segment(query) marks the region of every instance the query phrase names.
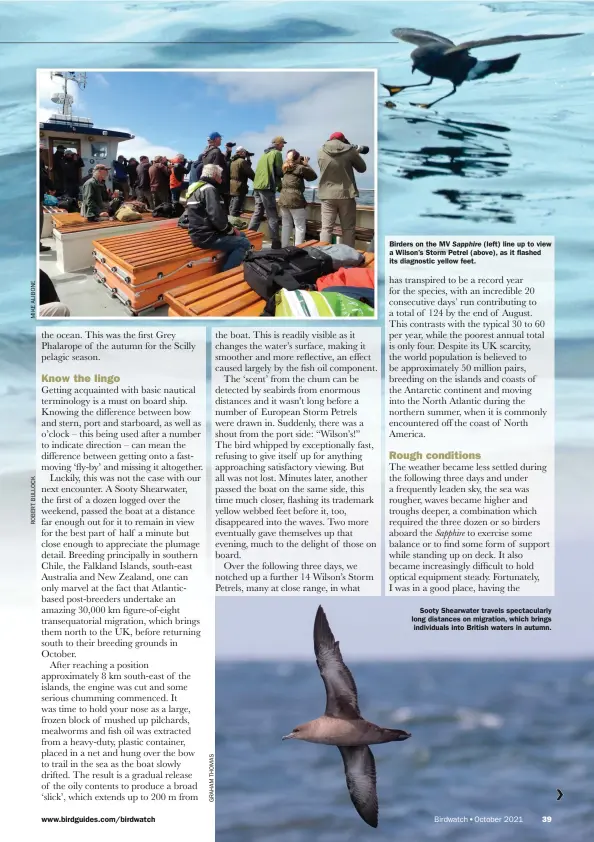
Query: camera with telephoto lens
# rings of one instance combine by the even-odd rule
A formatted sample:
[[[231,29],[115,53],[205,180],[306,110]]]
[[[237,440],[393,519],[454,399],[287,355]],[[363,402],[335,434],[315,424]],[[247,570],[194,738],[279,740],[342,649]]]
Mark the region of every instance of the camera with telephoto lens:
[[[355,148],[357,152],[364,155],[369,153],[370,150],[368,146],[364,145],[355,145]]]

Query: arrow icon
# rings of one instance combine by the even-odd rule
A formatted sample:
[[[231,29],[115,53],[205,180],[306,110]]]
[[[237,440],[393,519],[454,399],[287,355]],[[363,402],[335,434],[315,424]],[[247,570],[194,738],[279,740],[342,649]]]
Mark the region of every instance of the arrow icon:
[[[557,791],[558,795],[556,800],[559,801],[563,796],[563,792],[559,789],[555,790]]]

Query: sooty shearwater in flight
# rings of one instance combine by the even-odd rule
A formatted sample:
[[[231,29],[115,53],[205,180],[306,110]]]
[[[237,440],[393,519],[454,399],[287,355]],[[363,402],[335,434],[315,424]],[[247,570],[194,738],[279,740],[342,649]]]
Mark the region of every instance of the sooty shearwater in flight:
[[[355,682],[350,671],[343,661],[338,642],[334,637],[322,606],[317,609],[314,625],[314,648],[317,664],[326,689],[326,708],[323,716],[296,727],[282,739],[295,739],[336,746],[342,755],[348,791],[355,808],[363,820],[372,827],[378,827],[378,803],[376,789],[376,770],[374,756],[368,746],[407,739],[412,735],[406,731],[384,728],[365,720],[360,713]]]
[[[457,45],[449,39],[428,31],[411,28],[397,28],[392,30],[392,35],[398,39],[417,45],[411,54],[413,72],[418,69],[423,74],[430,77],[428,82],[414,85],[395,86],[383,84],[391,97],[405,89],[432,85],[434,78],[447,79],[454,85],[450,92],[430,103],[409,103],[422,108],[430,108],[438,102],[456,93],[458,87],[465,81],[481,79],[494,73],[511,72],[521,54],[490,60],[479,60],[470,55],[470,50],[480,47],[518,42],[573,37],[584,33],[545,34],[539,35],[514,35],[467,41]]]

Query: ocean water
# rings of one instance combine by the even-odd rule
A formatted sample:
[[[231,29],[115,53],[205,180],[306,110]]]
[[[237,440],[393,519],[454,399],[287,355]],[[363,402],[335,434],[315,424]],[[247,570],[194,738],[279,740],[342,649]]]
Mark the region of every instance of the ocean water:
[[[217,668],[217,842],[312,842],[357,842],[371,838],[383,842],[457,842],[463,840],[486,842],[570,842],[592,842],[594,822],[592,783],[594,776],[594,662],[430,663],[350,663],[357,682],[363,715],[380,724],[412,732],[410,740],[375,747],[380,816],[378,829],[369,828],[355,812],[346,789],[341,758],[336,748],[280,739],[294,727],[324,712],[324,688],[312,657],[312,663],[220,663]],[[522,823],[456,825],[435,822],[435,816],[518,816]],[[557,787],[565,793],[557,802]],[[551,816],[551,823],[543,823],[542,816]]]
[[[356,199],[356,203],[362,205],[375,205],[375,191],[370,189],[360,189],[359,195]],[[306,188],[304,194],[306,201],[310,202],[315,201],[319,201],[317,198],[317,190],[314,188]],[[250,190],[248,195],[252,195],[254,191]]]
[[[358,198],[356,196],[356,203],[359,205],[368,205],[375,206],[375,191],[370,189],[360,189]],[[317,191],[315,188],[311,189],[306,189],[304,194],[307,201],[320,201],[317,197]]]

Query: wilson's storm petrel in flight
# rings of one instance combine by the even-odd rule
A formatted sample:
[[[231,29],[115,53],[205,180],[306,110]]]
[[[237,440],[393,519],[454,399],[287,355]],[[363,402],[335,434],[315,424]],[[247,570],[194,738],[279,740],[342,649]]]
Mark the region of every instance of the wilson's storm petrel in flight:
[[[412,62],[412,71],[417,70],[430,77],[428,82],[415,85],[395,86],[383,84],[391,96],[409,88],[431,85],[434,78],[446,79],[452,82],[453,88],[450,92],[430,103],[410,103],[423,108],[429,108],[438,102],[454,94],[459,86],[465,81],[481,79],[494,73],[504,73],[512,70],[521,54],[516,54],[505,58],[481,61],[470,55],[469,51],[479,47],[518,42],[573,37],[584,33],[503,36],[480,40],[472,40],[457,45],[447,38],[427,31],[410,28],[399,28],[392,30],[392,35],[398,39],[417,45],[411,54]]]
[[[369,745],[405,740],[411,736],[408,732],[380,727],[362,718],[359,710],[356,687],[352,674],[343,661],[338,642],[334,638],[324,611],[320,605],[316,614],[314,625],[314,649],[318,666],[326,689],[326,708],[323,716],[296,727],[282,739],[292,739],[337,746],[342,756],[348,790],[352,801],[361,818],[372,827],[378,827],[378,803],[376,791],[376,774],[375,761]]]

